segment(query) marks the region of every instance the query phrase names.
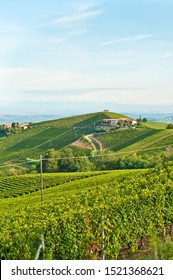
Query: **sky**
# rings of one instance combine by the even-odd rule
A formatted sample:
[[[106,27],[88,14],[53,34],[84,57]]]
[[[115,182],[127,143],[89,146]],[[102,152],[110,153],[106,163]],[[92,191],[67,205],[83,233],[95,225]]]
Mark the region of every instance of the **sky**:
[[[47,114],[70,115],[85,113],[107,109],[111,111],[128,112],[173,112],[173,9],[173,0],[58,0],[32,0],[28,1],[18,0],[0,0],[0,114],[12,113],[17,114]]]

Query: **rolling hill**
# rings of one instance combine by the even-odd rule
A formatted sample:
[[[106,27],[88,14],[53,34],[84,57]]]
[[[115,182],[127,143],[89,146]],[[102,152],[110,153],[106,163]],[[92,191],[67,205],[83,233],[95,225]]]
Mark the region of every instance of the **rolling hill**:
[[[38,247],[40,243],[40,235],[44,235],[45,243],[45,251],[40,254],[39,258],[52,259],[101,259],[105,253],[106,259],[116,259],[121,257],[121,250],[127,248],[128,256],[141,249],[145,239],[158,235],[164,230],[172,235],[173,221],[173,187],[172,183],[173,165],[171,160],[168,162],[151,169],[141,169],[124,170],[103,170],[104,160],[104,153],[100,158],[98,150],[101,146],[105,153],[109,153],[108,149],[118,157],[118,152],[131,153],[173,144],[173,129],[164,129],[160,123],[154,127],[150,123],[137,128],[120,129],[96,134],[95,125],[104,118],[121,118],[126,117],[115,113],[103,112],[31,124],[29,128],[19,133],[6,137],[0,138],[0,167],[17,162],[24,161],[28,158],[38,160],[40,155],[45,153],[49,148],[62,149],[69,146],[94,155],[98,153],[98,157],[93,157],[102,168],[86,172],[65,172],[47,173],[43,170],[43,174],[29,174],[13,176],[0,176],[0,258],[9,260],[22,259],[34,259]],[[77,143],[89,140],[93,143],[93,151],[87,150],[85,146],[76,148],[70,145],[80,139]],[[42,189],[43,200],[40,195],[40,188]],[[39,183],[43,181],[43,189]],[[53,159],[48,158],[52,165]],[[105,237],[103,249],[103,235]],[[164,258],[169,260],[169,255]],[[94,152],[94,142],[96,147]]]
[[[25,158],[38,159],[40,154],[44,154],[47,150],[53,148],[58,150],[62,150],[81,138],[84,135],[92,135],[93,142],[98,143],[100,142],[102,148],[106,150],[113,150],[114,152],[123,151],[127,152],[128,151],[138,150],[147,147],[155,147],[161,145],[168,145],[173,143],[172,130],[166,130],[164,125],[160,124],[154,125],[151,123],[146,123],[144,127],[134,129],[118,130],[111,132],[101,133],[95,133],[95,125],[104,118],[123,118],[128,117],[123,115],[111,112],[97,112],[99,113],[94,113],[54,120],[31,124],[28,129],[16,134],[14,134],[8,137],[4,137],[0,138],[0,163],[2,164],[10,162],[19,162],[27,159]]]
[[[12,135],[8,137],[4,137],[0,139],[0,162],[3,163],[9,161],[20,161],[26,159],[27,157],[34,158],[38,158],[40,154],[44,154],[48,149],[53,148],[58,149],[62,149],[77,140],[82,136],[93,132],[95,124],[101,120],[105,118],[120,118],[126,116],[118,114],[107,112],[106,113],[102,112],[103,113],[98,113],[88,114],[66,118],[49,121],[42,122],[33,124],[27,129],[19,133]]]

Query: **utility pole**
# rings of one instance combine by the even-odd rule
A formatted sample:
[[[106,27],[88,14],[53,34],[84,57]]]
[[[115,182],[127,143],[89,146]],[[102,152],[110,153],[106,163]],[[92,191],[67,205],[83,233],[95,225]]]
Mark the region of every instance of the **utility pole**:
[[[42,160],[42,155],[40,155],[40,184],[41,196],[41,200],[42,204],[44,200],[43,191],[43,175]]]

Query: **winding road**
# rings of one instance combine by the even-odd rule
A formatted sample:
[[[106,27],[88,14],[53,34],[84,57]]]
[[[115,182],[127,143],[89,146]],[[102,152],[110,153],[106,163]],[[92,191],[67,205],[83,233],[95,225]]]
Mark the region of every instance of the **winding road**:
[[[90,142],[94,149],[98,151],[102,151],[102,145],[100,141],[99,141],[95,138],[94,138],[93,134],[88,134],[90,135],[85,135],[85,138]]]

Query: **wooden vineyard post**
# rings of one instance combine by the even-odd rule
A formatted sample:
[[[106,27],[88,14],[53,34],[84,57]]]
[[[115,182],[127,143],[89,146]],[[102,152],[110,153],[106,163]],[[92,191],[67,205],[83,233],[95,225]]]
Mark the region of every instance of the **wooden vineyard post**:
[[[43,203],[44,202],[43,189],[43,175],[42,160],[42,155],[40,155],[40,183],[41,197],[41,202]]]
[[[105,260],[105,238],[104,227],[104,223],[102,220],[102,260]]]
[[[45,253],[44,252],[45,248],[44,237],[45,236],[41,235],[40,244],[38,248],[36,253],[35,260],[39,260],[38,259],[40,255],[41,250],[42,248],[43,256],[43,261],[45,258]]]

